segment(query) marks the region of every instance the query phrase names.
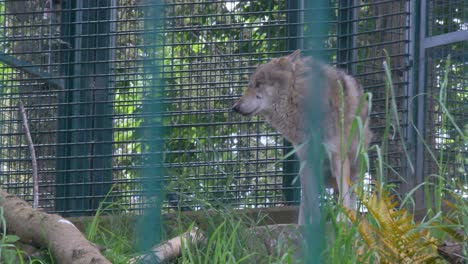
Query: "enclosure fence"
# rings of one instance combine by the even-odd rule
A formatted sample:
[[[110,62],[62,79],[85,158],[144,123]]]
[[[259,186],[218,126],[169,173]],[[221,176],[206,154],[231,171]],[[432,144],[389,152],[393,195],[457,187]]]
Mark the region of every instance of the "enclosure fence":
[[[463,129],[467,130],[467,14],[465,1],[353,0],[332,0],[319,11],[328,13],[326,42],[309,47],[304,40],[314,36],[307,30],[311,19],[304,15],[311,10],[308,1],[190,1],[168,0],[163,6],[151,1],[129,0],[2,0],[0,4],[0,187],[31,202],[33,191],[31,157],[18,104],[23,102],[37,158],[40,207],[66,216],[94,214],[106,197],[112,210],[138,211],[152,201],[142,198],[144,183],[143,171],[153,167],[161,170],[153,176],[160,178],[165,193],[163,210],[199,210],[209,203],[224,204],[239,208],[273,207],[298,204],[299,182],[294,180],[299,169],[296,158],[282,159],[292,148],[278,133],[258,118],[247,119],[232,112],[231,105],[243,92],[249,75],[256,65],[298,49],[308,52],[320,52],[328,62],[346,70],[361,81],[366,91],[373,93],[371,121],[374,135],[373,144],[380,142],[385,124],[386,95],[383,63],[387,51],[391,60],[395,96],[402,133],[393,133],[386,154],[389,162],[385,180],[403,191],[408,191],[434,172],[426,146],[435,151],[443,151],[450,163],[447,173],[455,178],[466,177],[466,139],[461,139],[441,121],[441,109],[427,94],[436,95],[440,88],[446,56],[451,53],[452,67],[447,93],[447,107]],[[146,11],[151,7],[161,9],[162,15],[156,43],[144,42]],[[158,93],[145,74],[148,57],[158,68],[163,92]],[[154,150],[149,147],[153,142],[159,144],[162,163],[147,164]],[[150,111],[145,105],[156,97],[161,111]],[[151,132],[162,128],[162,138]],[[409,162],[401,144],[408,147]],[[423,141],[413,127],[422,131]]]

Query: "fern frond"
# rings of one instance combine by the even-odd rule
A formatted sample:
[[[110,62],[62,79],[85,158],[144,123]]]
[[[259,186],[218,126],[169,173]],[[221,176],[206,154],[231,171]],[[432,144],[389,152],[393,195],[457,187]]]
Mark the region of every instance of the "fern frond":
[[[394,196],[390,195],[383,187],[376,188],[380,192],[374,192],[369,195],[362,195],[362,204],[368,209],[368,214],[372,221],[365,218],[358,219],[353,211],[346,210],[347,215],[352,222],[357,224],[358,230],[362,238],[368,247],[378,253],[380,258],[380,263],[430,263],[440,258],[437,253],[436,240],[430,236],[428,230],[419,230],[417,225],[413,223],[413,216],[403,209],[397,210],[395,208],[397,204],[394,200]]]

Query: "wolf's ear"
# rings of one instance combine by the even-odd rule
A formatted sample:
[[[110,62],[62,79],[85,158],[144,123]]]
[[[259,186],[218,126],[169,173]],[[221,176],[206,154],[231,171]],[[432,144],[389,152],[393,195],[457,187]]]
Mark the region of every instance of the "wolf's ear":
[[[266,80],[265,72],[264,71],[260,71],[256,73],[255,77],[255,81],[258,83],[264,83]]]
[[[300,58],[301,54],[301,50],[298,49],[288,56],[289,61],[293,62]]]

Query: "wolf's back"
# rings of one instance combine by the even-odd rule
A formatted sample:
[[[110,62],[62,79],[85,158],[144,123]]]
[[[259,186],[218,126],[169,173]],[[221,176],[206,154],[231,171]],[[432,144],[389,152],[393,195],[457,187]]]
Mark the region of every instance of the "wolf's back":
[[[267,112],[265,116],[268,122],[274,127],[285,137],[295,145],[298,145],[306,141],[309,134],[309,112],[311,104],[320,104],[321,110],[322,124],[324,140],[330,147],[337,148],[339,140],[340,122],[340,107],[343,107],[345,136],[347,136],[352,122],[356,115],[360,116],[364,123],[368,118],[368,104],[366,100],[362,100],[364,94],[362,86],[355,78],[341,70],[325,64],[320,63],[309,57],[300,57],[294,60],[287,60],[289,65],[281,67],[271,67],[272,71],[270,76],[291,76],[293,80],[283,80],[279,89],[287,92],[277,92],[272,95],[282,97],[271,100],[278,103],[271,112]],[[369,143],[369,139],[371,133],[366,125],[366,136],[365,144]],[[275,71],[284,71],[284,69],[291,71],[291,75],[279,74]],[[270,63],[280,63],[283,57],[271,61]]]

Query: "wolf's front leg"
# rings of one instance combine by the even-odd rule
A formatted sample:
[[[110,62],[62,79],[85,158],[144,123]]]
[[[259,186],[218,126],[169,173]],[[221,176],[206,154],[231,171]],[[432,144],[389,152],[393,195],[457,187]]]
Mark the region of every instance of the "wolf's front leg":
[[[320,221],[321,217],[319,204],[320,186],[319,179],[314,178],[308,165],[305,165],[300,172],[301,188],[301,200],[299,208],[299,213],[298,224],[300,225],[314,223],[314,221]]]
[[[350,191],[350,186],[351,182],[350,177],[350,162],[348,157],[346,157],[342,161],[340,153],[332,153],[333,173],[334,178],[335,177],[336,181],[339,191],[338,201],[338,205],[342,204],[345,208],[351,210],[355,210],[356,206],[356,200],[351,197],[354,197]],[[346,217],[342,214],[341,209],[336,218],[339,222],[346,222]]]
[[[308,194],[306,186],[308,181],[306,175],[310,170],[309,170],[304,167],[305,168],[301,170],[299,175],[300,177],[301,189],[299,210],[298,223],[299,225],[303,225],[310,221],[306,221],[307,214],[305,209],[308,204],[309,206],[308,198]]]
[[[299,208],[298,223],[299,225],[303,225],[307,222],[305,220],[304,209],[304,203],[305,205],[304,199],[302,193],[301,196]],[[301,193],[303,192],[301,189]]]

